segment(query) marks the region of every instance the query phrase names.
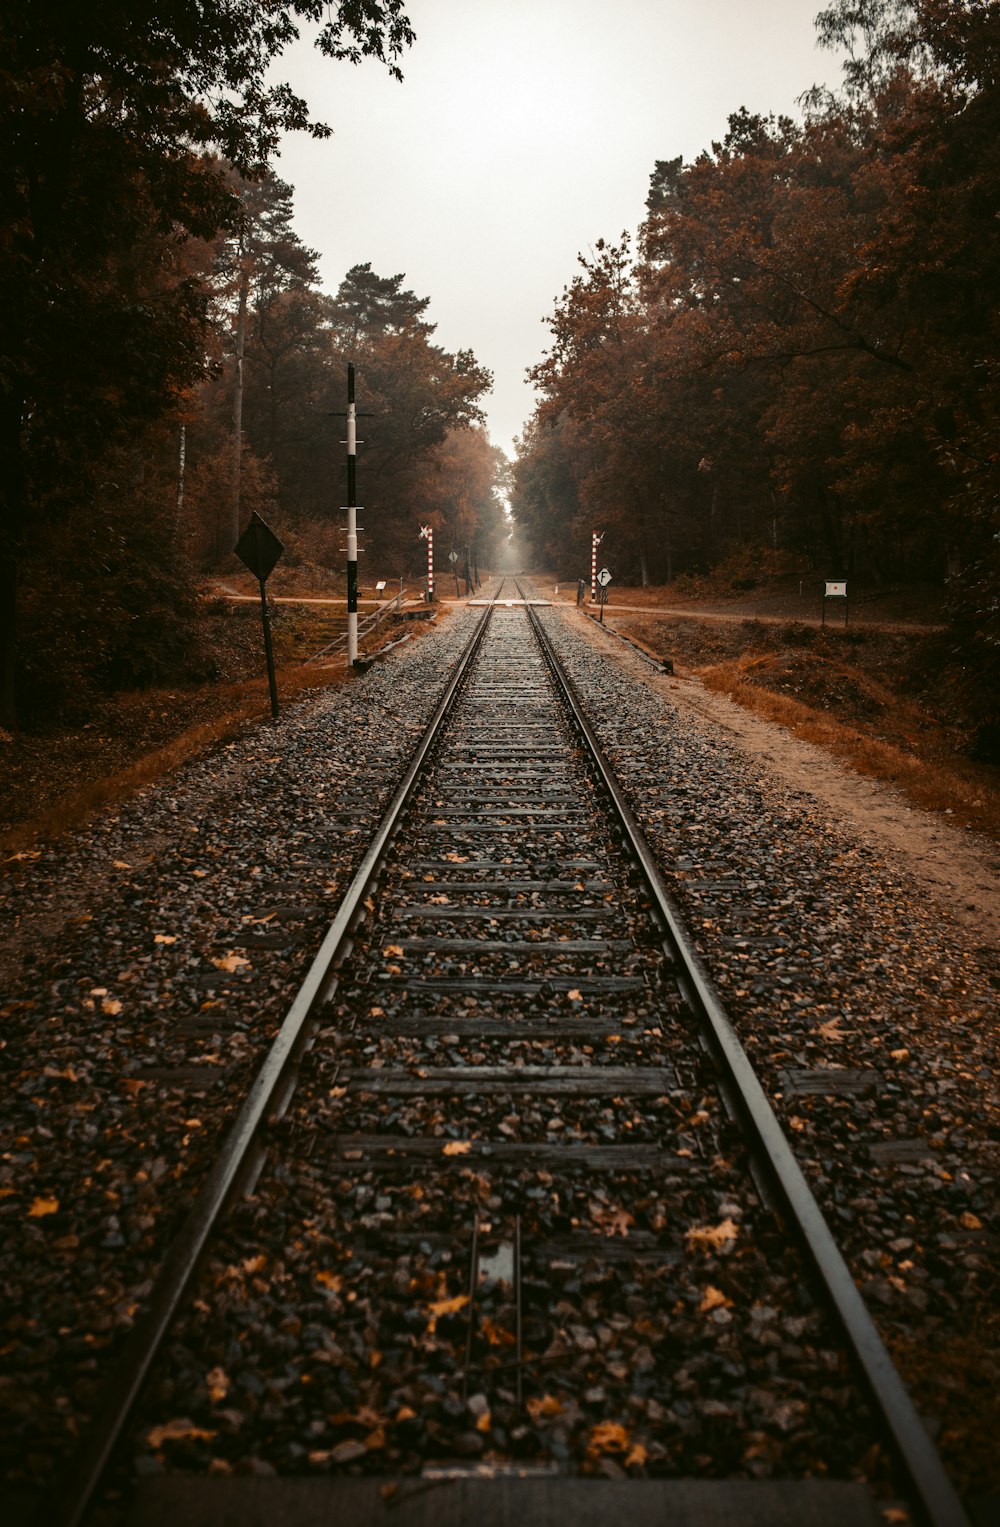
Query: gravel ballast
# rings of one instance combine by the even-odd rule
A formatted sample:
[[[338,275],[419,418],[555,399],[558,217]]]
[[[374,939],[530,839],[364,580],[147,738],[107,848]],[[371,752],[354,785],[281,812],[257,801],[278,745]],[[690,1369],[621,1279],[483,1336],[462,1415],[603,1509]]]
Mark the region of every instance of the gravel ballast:
[[[433,635],[404,647],[339,693],[297,707],[77,834],[67,835],[0,881],[0,906],[12,934],[5,957],[2,1013],[6,1088],[0,1182],[5,1294],[3,1410],[9,1480],[44,1487],[75,1436],[162,1254],[330,916],[477,612],[460,610]],[[599,633],[583,641],[557,611],[544,618],[663,864],[719,988],[869,1302],[963,1493],[995,1490],[988,1444],[999,1381],[991,1254],[996,1248],[995,953],[943,925],[894,860],[843,828],[808,795],[779,785],[706,722],[674,710],[665,681]]]

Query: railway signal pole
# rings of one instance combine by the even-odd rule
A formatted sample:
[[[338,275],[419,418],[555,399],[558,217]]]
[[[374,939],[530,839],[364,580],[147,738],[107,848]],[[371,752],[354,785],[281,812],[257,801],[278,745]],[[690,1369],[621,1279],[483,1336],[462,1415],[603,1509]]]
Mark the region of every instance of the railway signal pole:
[[[591,581],[591,602],[595,601],[597,597],[597,549],[604,537],[604,533],[599,534],[595,532],[592,535],[592,558]]]
[[[357,451],[355,385],[355,369],[353,363],[348,364],[347,451],[347,580],[348,664],[353,666],[358,656],[357,559],[358,555],[356,498],[356,459]]]
[[[433,528],[429,525],[420,527],[420,537],[427,540],[427,602],[433,602],[434,595],[433,591],[434,585],[433,558]]]

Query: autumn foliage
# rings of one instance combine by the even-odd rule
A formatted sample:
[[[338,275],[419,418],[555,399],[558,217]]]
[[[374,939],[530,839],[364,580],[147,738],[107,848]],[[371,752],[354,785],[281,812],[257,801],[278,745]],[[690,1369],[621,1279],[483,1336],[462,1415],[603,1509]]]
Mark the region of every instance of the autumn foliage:
[[[521,531],[549,565],[567,575],[583,570],[591,530],[605,531],[618,576],[660,582],[713,567],[745,550],[758,560],[788,552],[821,575],[893,582],[949,580],[956,626],[977,689],[998,667],[997,362],[1000,180],[995,149],[1000,125],[1000,4],[995,0],[924,0],[911,6],[896,0],[837,1],[818,17],[821,40],[847,55],[843,90],[807,94],[802,121],[733,113],[726,137],[688,164],[677,158],[656,163],[639,237],[597,244],[555,306],[550,351],[533,372],[542,400],[520,444],[513,503]],[[574,566],[565,566],[566,547],[578,547]]]

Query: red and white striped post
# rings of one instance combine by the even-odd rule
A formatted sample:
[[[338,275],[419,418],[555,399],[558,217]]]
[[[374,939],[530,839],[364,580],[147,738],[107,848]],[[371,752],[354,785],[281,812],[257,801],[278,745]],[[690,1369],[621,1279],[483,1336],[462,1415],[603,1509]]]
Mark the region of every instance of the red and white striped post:
[[[427,597],[429,602],[433,602],[434,594],[433,549],[433,530],[431,526],[422,526],[420,532],[421,537],[427,539]]]
[[[596,601],[597,595],[597,549],[603,538],[603,533],[599,534],[595,532],[592,535],[592,561],[591,584],[591,602]]]

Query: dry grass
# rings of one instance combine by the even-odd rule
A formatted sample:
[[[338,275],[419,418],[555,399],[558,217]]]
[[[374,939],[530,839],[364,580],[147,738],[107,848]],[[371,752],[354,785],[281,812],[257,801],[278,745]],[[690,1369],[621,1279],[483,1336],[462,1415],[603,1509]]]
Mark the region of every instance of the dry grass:
[[[766,686],[767,658],[748,655],[700,670],[700,676],[706,687],[724,693],[745,708],[834,754],[860,774],[893,783],[921,809],[951,813],[955,820],[1000,840],[1000,791],[997,787],[995,770],[953,757],[937,757],[943,746],[925,717],[921,719],[911,703],[893,699],[891,689],[841,665],[841,670],[859,688],[877,696],[881,711],[879,726],[886,730],[884,711],[889,713],[895,724],[890,728],[906,740],[902,747],[872,734],[866,727],[839,720],[836,716]]]

